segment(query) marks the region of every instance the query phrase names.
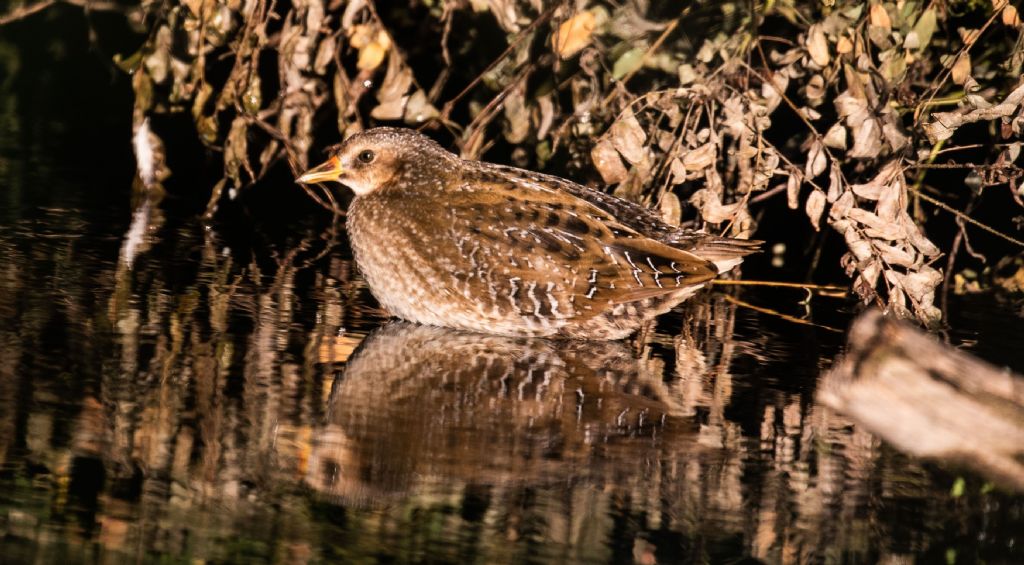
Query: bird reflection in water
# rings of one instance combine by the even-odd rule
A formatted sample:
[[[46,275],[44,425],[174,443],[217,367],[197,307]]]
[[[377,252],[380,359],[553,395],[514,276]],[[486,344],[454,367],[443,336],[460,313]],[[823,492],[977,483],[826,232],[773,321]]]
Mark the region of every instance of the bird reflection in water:
[[[489,484],[513,482],[549,483],[577,479],[602,472],[608,462],[631,458],[640,464],[655,455],[663,436],[687,425],[670,418],[680,412],[661,376],[622,342],[593,342],[501,337],[399,322],[382,327],[366,338],[348,361],[343,375],[334,383],[325,425],[316,433],[306,481],[317,491],[349,504],[379,504],[410,491],[416,482],[455,477],[469,482]]]

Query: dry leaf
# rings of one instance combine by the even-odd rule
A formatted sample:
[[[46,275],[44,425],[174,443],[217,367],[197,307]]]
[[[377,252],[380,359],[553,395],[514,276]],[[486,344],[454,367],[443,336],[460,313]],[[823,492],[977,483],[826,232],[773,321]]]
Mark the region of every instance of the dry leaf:
[[[839,121],[831,126],[825,135],[823,141],[826,146],[834,149],[845,150],[847,147],[847,136],[845,127]]]
[[[761,87],[761,96],[765,99],[765,103],[769,112],[774,111],[782,100],[782,95],[788,87],[789,81],[789,77],[779,71],[771,75],[768,80],[763,83]]]
[[[743,209],[744,202],[737,202],[726,205],[722,203],[719,195],[708,189],[704,188],[697,191],[690,197],[690,202],[700,209],[702,218],[706,221],[713,224],[718,224],[735,219],[737,224],[741,223],[738,216],[746,213]]]
[[[787,180],[786,190],[787,196],[787,204],[789,208],[794,210],[798,208],[799,204],[799,190],[802,183],[799,171],[791,171]]]
[[[896,223],[885,222],[874,213],[858,208],[852,208],[847,212],[847,217],[865,226],[864,233],[868,237],[893,241],[902,239],[907,235],[900,224]]]
[[[963,85],[971,75],[972,66],[969,52],[965,51],[964,50],[956,60],[951,70],[951,76],[954,83]]]
[[[871,200],[877,200],[883,188],[883,185],[873,180],[868,183],[860,184],[854,184],[850,187],[853,193],[859,197]]]
[[[536,98],[537,107],[540,113],[540,117],[537,124],[537,128],[536,139],[541,140],[547,138],[550,129],[554,121],[555,109],[552,92]]]
[[[822,102],[826,93],[826,86],[824,78],[820,74],[816,74],[808,81],[805,92],[808,101],[811,105],[816,106]],[[810,119],[816,119],[821,116],[817,116]]]
[[[830,179],[827,196],[827,200],[831,203],[836,201],[839,197],[842,190],[842,175],[838,163],[833,160],[830,170],[829,179]]]
[[[687,171],[701,171],[713,165],[716,154],[716,143],[712,141],[684,154],[682,158],[682,163]]]
[[[834,202],[830,208],[830,217],[834,220],[843,219],[847,217],[848,211],[856,205],[856,201],[853,192],[849,190],[845,190],[839,198]]]
[[[868,261],[875,256],[873,247],[869,241],[860,239],[851,242],[848,242],[848,246],[852,254],[860,261]],[[856,233],[855,230],[849,230],[849,233]]]
[[[674,192],[665,192],[662,197],[660,202],[661,218],[664,222],[670,225],[677,226],[681,223],[682,206],[678,197]]]
[[[373,40],[376,31],[373,25],[365,23],[354,25],[346,30],[349,37],[349,43],[352,48],[360,49]]]
[[[678,66],[677,72],[680,86],[685,86],[698,80],[699,77],[694,68],[691,64],[685,63]]]
[[[1022,83],[1004,99],[1002,103],[988,107],[972,109],[964,108],[948,112],[938,112],[931,115],[934,121],[924,125],[925,132],[932,144],[952,136],[956,129],[967,123],[1010,117],[1017,111],[1024,99],[1024,83]]]
[[[504,131],[506,140],[513,145],[521,144],[529,135],[531,128],[531,121],[529,117],[529,110],[526,104],[526,81],[519,81],[509,92],[504,101],[505,124]]]
[[[894,34],[889,30],[876,26],[868,25],[867,29],[868,33],[868,40],[879,49],[884,51],[892,48],[894,44],[893,37]]]
[[[904,230],[907,235],[907,239],[919,252],[928,257],[933,257],[939,254],[940,250],[931,241],[927,239],[917,226],[912,221],[904,225]]]
[[[826,202],[826,194],[820,190],[815,189],[809,196],[806,203],[805,210],[813,225],[816,230],[820,229],[819,225],[820,219],[823,213]]]
[[[805,176],[811,180],[824,172],[828,164],[828,160],[821,142],[816,141],[812,144],[808,153],[808,157],[805,168]]]
[[[611,127],[608,133],[608,137],[615,148],[630,164],[636,164],[644,158],[644,146],[647,136],[632,111],[627,110]]]
[[[838,115],[843,118],[849,127],[854,128],[858,126],[866,119],[870,117],[867,102],[862,96],[856,96],[852,91],[848,89],[836,97],[834,102]]]
[[[405,122],[411,124],[420,124],[438,116],[439,114],[435,107],[428,102],[425,92],[421,90],[417,90],[408,99],[403,117]]]
[[[405,112],[406,104],[409,98],[408,96],[402,96],[385,103],[379,104],[371,110],[370,114],[374,119],[381,120],[397,120],[402,118]]]
[[[612,69],[612,75],[616,80],[621,79],[627,75],[634,72],[640,68],[643,63],[645,50],[637,48],[634,48],[622,54],[615,62]]]
[[[671,161],[669,165],[669,169],[671,174],[671,184],[679,184],[685,181],[688,175],[687,172],[680,159],[676,158]]]
[[[861,296],[866,299],[870,298],[874,294],[873,290],[882,271],[882,266],[881,262],[876,260],[868,263],[861,271],[859,278],[861,283],[869,286],[858,291]]]
[[[1022,143],[1018,141],[1008,145],[1005,151],[1006,158],[1006,162],[1011,163],[1015,162],[1020,155],[1022,147]]]
[[[357,66],[360,70],[372,70],[377,68],[383,61],[391,45],[391,39],[385,31],[376,29],[370,24],[361,24],[351,28],[349,42],[351,46],[359,50]]]
[[[386,53],[386,48],[381,44],[377,42],[371,42],[365,46],[360,50],[357,62],[357,67],[361,70],[372,70],[378,67],[383,60]]]
[[[248,147],[247,138],[248,126],[244,118],[236,117],[233,121],[225,143],[224,152],[225,171],[228,177],[232,179],[235,188],[240,188],[243,184],[240,173],[244,168],[249,174],[250,178],[254,177],[248,159]]]
[[[1021,20],[1017,8],[1012,5],[1008,5],[1003,8],[1001,15],[1002,23],[1009,27],[1021,27]]]
[[[164,82],[170,73],[169,70],[171,58],[170,51],[173,42],[171,29],[168,26],[164,25],[157,30],[156,37],[153,43],[153,53],[144,59],[144,63],[147,70],[154,83],[160,84]]]
[[[817,111],[809,107],[804,106],[797,111],[809,121],[813,121],[817,120],[821,118],[821,114]]]
[[[881,132],[875,119],[866,119],[853,131],[853,146],[847,156],[857,158],[876,158],[881,154],[882,144]]]
[[[882,4],[875,3],[871,5],[869,13],[869,21],[870,25],[878,27],[887,32],[891,31],[892,27],[891,20],[885,8]]]
[[[561,24],[551,39],[553,49],[561,59],[567,59],[573,56],[589,44],[593,32],[596,26],[596,17],[594,11],[586,10],[576,14]]]
[[[903,194],[904,192],[902,178],[897,177],[880,191],[878,202],[875,209],[876,213],[883,222],[890,223],[895,223],[900,213],[904,213],[905,206]]]
[[[899,160],[892,160],[882,166],[877,174],[868,183],[860,184],[855,184],[850,187],[853,192],[859,197],[871,200],[878,200],[883,189],[888,186],[896,174],[901,174]]]
[[[838,54],[845,54],[849,53],[853,51],[854,45],[852,41],[844,35],[838,39],[836,50]]]
[[[605,183],[610,184],[616,184],[627,178],[628,172],[621,159],[619,153],[609,139],[601,139],[594,147],[591,151],[591,158],[596,168],[601,175]]]
[[[942,281],[942,276],[940,272],[930,267],[923,266],[917,271],[904,274],[893,271],[886,271],[886,277],[891,283],[904,291],[911,298],[913,307],[921,319],[927,322],[933,322],[941,319],[941,312],[933,306],[935,290]]]
[[[379,89],[377,90],[376,97],[381,104],[388,104],[404,96],[408,91],[413,81],[413,74],[411,69],[403,64],[400,57],[395,56],[389,58],[387,71]]]
[[[884,270],[885,279],[889,282],[887,308],[890,312],[899,317],[910,317],[911,313],[906,307],[906,295],[903,289],[902,282],[899,277],[902,274],[890,269]]]
[[[910,143],[910,138],[903,133],[901,126],[897,123],[895,119],[889,119],[883,124],[882,131],[884,138],[888,143],[893,153],[899,152]]]
[[[914,25],[913,29],[908,33],[904,42],[904,48],[908,50],[924,50],[929,44],[937,25],[937,17],[935,9],[929,8],[923,12],[921,16]]]
[[[333,60],[334,55],[337,50],[337,39],[333,36],[328,36],[318,46],[313,66],[314,72],[319,75],[326,74],[328,67]]]
[[[912,268],[916,266],[918,262],[916,256],[912,253],[900,247],[880,242],[875,242],[873,246],[876,254],[884,261],[890,265]]]
[[[957,32],[965,46],[970,46],[975,43],[981,34],[981,29],[958,27]]]
[[[827,66],[830,60],[827,40],[821,23],[813,25],[809,28],[806,47],[810,56],[814,63],[821,67]]]

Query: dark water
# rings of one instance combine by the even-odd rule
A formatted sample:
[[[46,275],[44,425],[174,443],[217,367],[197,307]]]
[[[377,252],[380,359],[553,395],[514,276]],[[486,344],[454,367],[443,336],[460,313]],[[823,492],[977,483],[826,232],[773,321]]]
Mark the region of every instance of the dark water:
[[[132,204],[132,173],[125,85],[95,56],[83,52],[55,65],[64,71],[13,75],[0,83],[0,446],[0,563],[243,562],[635,562],[1024,563],[1024,501],[965,471],[922,462],[901,454],[814,400],[817,378],[841,350],[844,334],[791,322],[738,305],[740,300],[845,329],[850,305],[833,298],[816,298],[805,309],[799,292],[773,290],[710,293],[662,319],[655,330],[630,342],[585,344],[490,337],[388,322],[381,317],[349,260],[342,229],[306,203],[294,186],[262,189],[210,227],[197,221],[207,183],[179,166],[167,200]],[[952,300],[950,339],[982,356],[1024,371],[1020,301],[987,295]],[[25,37],[0,45],[27,61],[40,56]],[[281,220],[266,203],[278,200],[295,213]],[[84,92],[74,72],[96,76]]]

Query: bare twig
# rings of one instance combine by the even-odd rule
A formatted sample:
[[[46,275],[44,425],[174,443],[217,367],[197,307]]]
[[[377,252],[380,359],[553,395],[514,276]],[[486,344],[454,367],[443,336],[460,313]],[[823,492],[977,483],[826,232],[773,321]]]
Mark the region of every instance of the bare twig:
[[[762,313],[768,314],[793,323],[811,326],[819,328],[836,333],[844,333],[839,329],[823,325],[782,313],[772,309],[758,306],[749,303],[728,295],[722,295],[726,300],[739,306]]]
[[[955,216],[965,222],[975,226],[991,234],[1001,238],[1023,248],[1024,248],[1024,242],[1018,239],[1003,233],[979,221],[972,218],[966,214],[949,206],[943,202],[928,195],[921,191],[913,192],[922,199]]]
[[[441,111],[439,119],[443,122],[448,122],[450,114],[456,103],[466,95],[482,81],[484,76],[500,63],[506,57],[527,37],[531,34],[534,29],[549,19],[559,4],[554,4],[537,17],[530,25],[520,31],[506,49],[453,98],[446,102]]]
[[[919,104],[914,112],[914,126],[919,124],[924,109],[930,106],[933,100],[942,86],[951,76],[954,65],[950,65],[940,76],[937,84],[934,79],[929,86],[929,94],[926,100]],[[1002,10],[994,10],[993,13],[977,32],[972,42],[966,44],[960,48],[953,60],[957,59],[965,53],[969,52],[971,47],[978,43],[984,33],[1000,15]]]
[[[840,292],[848,295],[849,290],[847,287],[835,285],[821,285],[815,284],[772,281],[742,280],[716,279],[711,281],[713,285],[736,286],[758,286],[788,288],[796,288],[814,291],[833,292]]]

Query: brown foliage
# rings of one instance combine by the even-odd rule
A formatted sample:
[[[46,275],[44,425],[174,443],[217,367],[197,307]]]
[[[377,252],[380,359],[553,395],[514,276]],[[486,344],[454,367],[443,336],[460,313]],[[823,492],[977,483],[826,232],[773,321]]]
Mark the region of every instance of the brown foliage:
[[[210,210],[224,187],[232,194],[259,180],[282,158],[296,171],[306,165],[320,116],[336,114],[339,138],[381,122],[448,129],[465,158],[478,158],[501,137],[514,147],[513,160],[542,167],[558,151],[570,156],[569,167],[595,170],[614,195],[659,206],[667,222],[679,223],[683,200],[694,205],[707,228],[745,237],[755,230],[751,204],[785,192],[790,209],[802,206],[815,229],[825,223],[844,237],[849,249],[841,261],[861,298],[932,324],[941,318],[933,296],[944,275],[933,264],[944,253],[924,232],[925,215],[910,210],[924,185],[921,173],[964,124],[991,123],[988,155],[998,171],[985,177],[987,184],[1007,184],[1019,202],[1021,169],[1017,166],[1024,127],[1024,86],[1018,79],[1024,58],[1024,37],[1018,11],[1004,0],[982,8],[969,3],[781,2],[753,14],[746,4],[689,5],[666,18],[669,7],[638,0],[617,5],[585,0],[544,5],[511,0],[423,2],[385,8],[366,0],[345,3],[299,0],[286,10],[267,0],[220,3],[209,0],[167,0],[146,5],[153,32],[143,49],[124,63],[135,73],[137,128],[152,112],[190,110],[202,141],[224,155],[224,179],[215,189]],[[456,15],[475,25],[496,25],[507,33],[503,51],[480,73],[465,77],[464,67],[493,38],[455,25]],[[436,31],[440,42],[431,64],[410,65],[410,53],[421,59],[435,47],[410,44],[413,23]],[[214,79],[214,61],[234,61],[226,79]],[[796,120],[799,134],[782,139],[773,131]]]

